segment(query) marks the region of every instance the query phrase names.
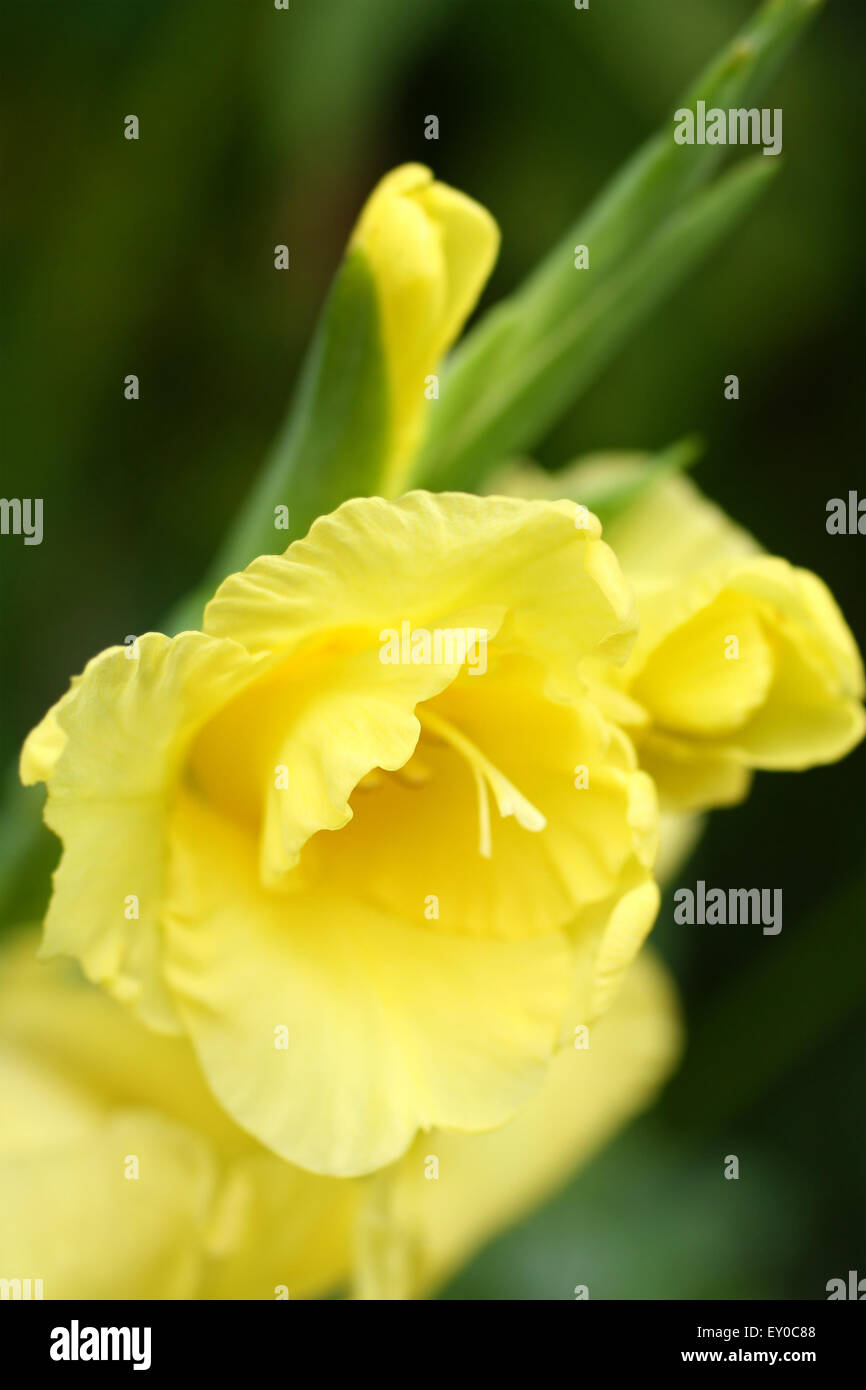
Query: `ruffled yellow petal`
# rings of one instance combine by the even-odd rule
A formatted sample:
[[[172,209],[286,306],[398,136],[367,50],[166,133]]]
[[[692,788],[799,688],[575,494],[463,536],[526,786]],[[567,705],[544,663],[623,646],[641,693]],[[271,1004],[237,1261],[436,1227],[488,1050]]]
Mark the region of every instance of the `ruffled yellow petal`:
[[[313,877],[423,926],[515,939],[573,925],[579,931],[585,914],[620,890],[637,862],[649,873],[656,850],[655,790],[636,766],[632,746],[585,700],[563,701],[550,697],[538,664],[508,659],[492,666],[482,681],[465,674],[438,699],[416,710],[423,731],[414,759],[399,775],[360,785],[351,800],[355,818],[338,837],[316,835],[307,846],[301,865]],[[428,895],[436,895],[436,917],[425,916]]]
[[[20,764],[20,773],[23,784],[27,786],[49,781],[66,744],[67,739],[59,718],[60,710],[72,700],[78,678],[72,682],[70,690],[46,714],[40,723],[29,735],[22,749]]]
[[[45,820],[65,844],[45,924],[44,953],[77,955],[89,977],[136,1007],[152,1026],[172,1031],[177,1025],[160,973],[160,916],[165,866],[166,825],[178,764],[197,727],[250,677],[256,665],[243,648],[196,633],[183,633],[173,641],[153,632],[139,638],[135,660],[122,648],[111,648],[96,657],[26,741],[22,758],[22,779],[48,778]]]
[[[264,894],[248,839],[204,807],[188,803],[178,823],[167,937],[169,980],[213,1092],[235,1119],[274,1151],[310,1170],[344,1176],[367,1172],[394,1160],[408,1147],[418,1129],[438,1124],[478,1131],[508,1119],[539,1084],[555,1045],[558,1023],[571,983],[571,954],[557,933],[530,941],[505,942],[444,933],[387,914],[320,884],[314,893]],[[274,1045],[280,1028],[288,1029],[288,1047]]]
[[[383,667],[377,648],[289,661],[226,706],[204,729],[189,753],[190,780],[234,820],[243,819],[259,837],[260,878],[269,888],[287,887],[304,845],[316,831],[339,831],[352,817],[350,794],[372,768],[399,769],[412,757],[420,732],[415,705],[437,694],[457,675],[458,664]]]
[[[326,643],[333,654],[382,643],[381,630],[398,630],[404,618],[415,628],[484,626],[482,619],[501,619],[496,648],[529,652],[569,668],[600,648],[610,661],[624,660],[633,642],[638,623],[632,593],[592,514],[577,528],[574,504],[415,491],[394,502],[373,498],[352,500],[315,522],[306,538],[293,544],[282,557],[264,556],[223,583],[205,610],[204,631],[245,644],[250,652],[280,657]]]
[[[304,845],[317,830],[345,827],[356,808],[350,796],[373,769],[396,771],[408,763],[420,736],[419,706],[448,690],[461,668],[459,659],[431,665],[382,662],[387,635],[411,632],[482,634],[488,661],[526,655],[541,667],[559,700],[558,684],[576,689],[579,663],[590,652],[603,649],[608,659],[622,658],[632,640],[636,621],[629,592],[592,519],[582,531],[575,528],[572,506],[416,492],[393,504],[373,498],[350,502],[314,525],[308,538],[291,546],[283,557],[263,557],[222,585],[205,612],[206,631],[239,642],[274,668],[271,674],[228,704],[203,730],[190,757],[193,781],[218,805],[260,835],[260,871],[267,886],[285,886]],[[493,720],[505,727],[507,689],[495,688],[492,674],[465,671],[460,686],[483,698],[485,734]],[[569,763],[560,761],[558,798],[576,808]],[[428,727],[449,710],[431,704]],[[551,709],[550,722],[568,719]]]

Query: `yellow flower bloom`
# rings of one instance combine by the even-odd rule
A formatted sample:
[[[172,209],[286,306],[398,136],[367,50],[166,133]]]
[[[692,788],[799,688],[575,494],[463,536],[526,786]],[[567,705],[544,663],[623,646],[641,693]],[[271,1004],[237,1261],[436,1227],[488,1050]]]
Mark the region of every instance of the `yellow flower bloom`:
[[[420,1128],[488,1129],[508,1120],[540,1085],[559,1040],[604,1008],[654,920],[659,895],[651,876],[657,836],[655,793],[628,740],[586,697],[577,674],[585,658],[623,659],[635,627],[631,595],[593,517],[578,530],[573,505],[415,492],[395,503],[371,499],[348,502],[280,557],[265,556],[223,583],[206,610],[203,633],[142,637],[134,655],[115,647],[97,657],[26,741],[21,776],[48,783],[46,821],[65,843],[45,927],[45,949],[78,957],[88,976],[134,1005],[152,1026],[189,1032],[213,1092],[235,1120],[278,1154],[312,1171],[348,1176],[377,1169],[403,1154]],[[455,647],[439,661],[386,663],[384,637],[409,625],[413,634],[451,634]],[[486,633],[484,674],[459,648]]]
[[[425,412],[427,379],[460,333],[492,269],[499,248],[499,230],[487,210],[461,192],[434,180],[431,171],[418,163],[398,167],[381,180],[362,211],[349,248],[366,256],[378,296],[390,402],[390,444],[385,491],[391,494],[402,492],[409,460],[418,442]]]
[[[642,628],[627,665],[612,678],[640,708],[634,732],[643,766],[655,777],[663,804],[688,811],[737,802],[747,795],[754,769],[797,770],[842,759],[866,732],[863,665],[854,639],[827,586],[814,573],[767,554],[685,477],[672,477],[654,489],[608,528],[608,538],[636,592]]]
[[[210,1095],[188,1042],[148,1031],[103,992],[85,983],[70,962],[36,963],[36,934],[26,933],[0,951],[0,1278],[41,1280],[45,1299],[153,1299],[220,1298],[266,1299],[316,1296],[345,1278],[348,1267],[347,1234],[353,1226],[359,1194],[357,1185],[308,1174],[269,1153],[233,1124]]]
[[[747,795],[754,769],[799,770],[841,759],[864,737],[864,668],[854,639],[827,586],[814,574],[768,554],[685,476],[674,476],[652,485],[607,526],[605,534],[635,592],[641,631],[627,662],[616,671],[603,661],[591,663],[590,687],[607,714],[630,731],[643,767],[655,779],[664,810],[699,811],[740,801]],[[503,489],[518,496],[571,496],[637,481],[646,465],[640,459],[600,455],[551,477],[530,466],[510,471]]]
[[[262,1299],[311,1297],[350,1283],[359,1298],[427,1296],[485,1241],[551,1192],[654,1095],[680,1050],[677,1008],[666,974],[645,952],[637,959],[609,1013],[593,1028],[588,1050],[567,1049],[557,1057],[542,1088],[516,1120],[491,1134],[469,1135],[432,1131],[393,1168],[364,1181],[311,1175],[273,1156],[233,1124],[211,1097],[186,1040],[155,1035],[66,963],[36,964],[34,935],[27,933],[0,953],[0,1278],[41,1280],[45,1299]]]

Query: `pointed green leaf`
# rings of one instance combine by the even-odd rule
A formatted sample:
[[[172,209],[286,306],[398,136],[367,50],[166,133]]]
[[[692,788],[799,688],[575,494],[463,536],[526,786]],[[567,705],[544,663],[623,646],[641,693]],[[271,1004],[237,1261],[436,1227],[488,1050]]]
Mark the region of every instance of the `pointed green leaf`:
[[[693,198],[589,298],[580,301],[503,370],[495,359],[496,343],[490,338],[483,358],[491,363],[480,373],[473,371],[474,390],[466,397],[467,378],[456,385],[462,407],[455,415],[451,393],[453,379],[443,388],[442,413],[438,412],[419,465],[418,485],[440,488],[473,486],[493,461],[531,446],[560,410],[586,387],[625,340],[675,288],[696,264],[729,235],[778,169],[778,161],[758,157],[745,162]],[[498,330],[506,339],[511,335],[505,319]]]
[[[294,539],[305,534],[316,517],[332,510],[350,496],[376,492],[380,484],[387,446],[387,384],[376,291],[365,255],[357,248],[344,258],[308,354],[288,418],[257,481],[200,589],[176,608],[166,630],[199,625],[203,606],[226,575],[242,569],[260,554],[281,552]],[[289,529],[275,528],[275,508],[288,507]]]
[[[564,408],[589,384],[624,340],[661,298],[672,291],[701,255],[735,223],[734,215],[714,240],[711,228],[697,226],[707,205],[692,205],[697,241],[689,243],[687,207],[718,166],[725,147],[675,144],[673,110],[702,100],[725,109],[751,102],[776,70],[823,0],[769,0],[670,112],[660,131],[641,149],[517,292],[486,315],[454,354],[443,373],[442,394],[415,469],[417,485],[436,487],[472,486],[500,459],[536,442]],[[653,259],[649,243],[659,240],[670,218],[681,219],[669,234],[685,253],[682,265],[668,264],[660,293],[642,292],[636,269]],[[738,195],[757,194],[762,175],[755,170],[720,199],[719,208]],[[574,269],[574,247],[589,247],[590,269]],[[617,323],[609,332],[603,320],[612,302],[617,306]],[[558,353],[558,366],[543,370],[539,358]],[[514,390],[521,392],[519,410],[511,404]],[[537,372],[538,395],[528,383]],[[637,287],[632,305],[622,299]],[[761,161],[772,169],[778,159]]]

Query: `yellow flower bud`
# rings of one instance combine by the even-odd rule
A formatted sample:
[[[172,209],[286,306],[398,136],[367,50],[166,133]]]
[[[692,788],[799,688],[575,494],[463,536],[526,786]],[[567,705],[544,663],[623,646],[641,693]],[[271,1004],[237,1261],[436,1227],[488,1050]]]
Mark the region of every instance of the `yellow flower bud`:
[[[468,196],[434,179],[430,169],[417,163],[398,167],[382,179],[364,206],[350,244],[350,250],[359,250],[369,263],[380,306],[381,328],[389,390],[390,444],[385,490],[392,494],[402,490],[407,464],[419,440],[427,401],[433,397],[430,379],[471,313],[493,266],[499,246],[499,231],[490,213]]]

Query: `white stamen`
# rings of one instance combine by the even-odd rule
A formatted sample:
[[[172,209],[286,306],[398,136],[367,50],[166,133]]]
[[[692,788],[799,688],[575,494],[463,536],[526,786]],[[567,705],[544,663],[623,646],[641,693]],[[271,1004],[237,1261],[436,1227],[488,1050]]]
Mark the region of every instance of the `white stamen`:
[[[472,769],[478,795],[479,833],[479,854],[486,859],[492,859],[492,842],[489,798],[487,784],[481,771],[474,765]]]
[[[481,855],[486,858],[492,857],[492,842],[488,794],[488,788],[493,792],[501,817],[513,815],[522,828],[537,833],[546,827],[546,818],[504,775],[501,771],[484,756],[475,745],[446,720],[425,708],[417,712],[420,722],[432,732],[438,735],[466,758],[473,772],[479,797],[479,847]]]

